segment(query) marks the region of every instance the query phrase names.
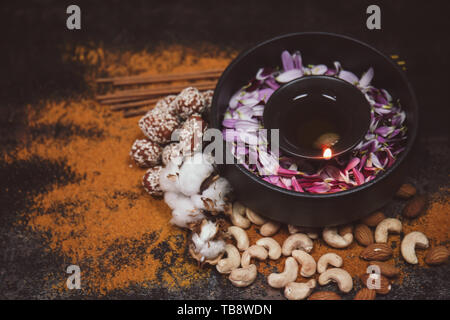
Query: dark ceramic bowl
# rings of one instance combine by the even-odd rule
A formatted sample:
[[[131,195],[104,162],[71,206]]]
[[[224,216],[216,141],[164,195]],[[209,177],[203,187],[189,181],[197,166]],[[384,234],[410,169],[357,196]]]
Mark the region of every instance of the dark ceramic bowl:
[[[247,170],[241,164],[223,164],[218,166],[220,173],[226,177],[233,187],[238,200],[256,212],[274,220],[295,225],[309,227],[319,227],[343,224],[360,219],[383,206],[391,199],[402,183],[406,174],[408,162],[418,129],[418,107],[415,95],[405,75],[391,59],[369,45],[349,37],[327,33],[310,32],[288,34],[265,41],[242,53],[229,65],[222,75],[215,90],[210,120],[213,128],[221,129],[221,124],[231,96],[241,87],[254,77],[260,67],[281,65],[280,55],[283,50],[294,51],[299,50],[305,62],[309,64],[320,64],[333,65],[333,61],[338,61],[347,69],[359,76],[371,66],[374,68],[375,76],[372,83],[375,87],[386,88],[395,99],[399,99],[407,115],[408,140],[405,151],[401,153],[394,165],[375,179],[358,187],[332,194],[308,194],[287,190],[270,184]]]

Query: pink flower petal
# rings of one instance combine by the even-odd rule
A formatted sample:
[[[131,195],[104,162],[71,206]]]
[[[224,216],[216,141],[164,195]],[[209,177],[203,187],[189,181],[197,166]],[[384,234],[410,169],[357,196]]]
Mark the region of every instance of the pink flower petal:
[[[294,177],[292,177],[291,180],[292,186],[295,191],[300,192],[304,192],[303,188],[301,186],[298,182],[296,178]]]
[[[286,71],[294,69],[294,60],[292,56],[289,52],[285,50],[285,51],[282,52],[281,57],[283,68]]]
[[[360,185],[364,183],[364,177],[362,173],[358,170],[355,168],[353,168],[352,171],[355,178],[355,180],[358,186],[359,185]]]
[[[351,159],[347,165],[344,171],[346,172],[352,169],[357,166],[360,162],[360,159],[355,157]]]

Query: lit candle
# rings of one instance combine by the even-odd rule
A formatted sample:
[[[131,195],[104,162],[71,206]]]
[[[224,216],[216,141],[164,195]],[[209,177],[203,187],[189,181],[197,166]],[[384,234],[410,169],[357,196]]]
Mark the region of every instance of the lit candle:
[[[331,159],[332,155],[332,151],[331,148],[325,148],[323,152],[323,158],[327,160]]]

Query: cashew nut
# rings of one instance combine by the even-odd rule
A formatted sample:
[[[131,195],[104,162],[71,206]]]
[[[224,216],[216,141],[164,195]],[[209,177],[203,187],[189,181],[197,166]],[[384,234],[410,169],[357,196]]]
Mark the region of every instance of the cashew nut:
[[[290,256],[293,250],[298,249],[302,249],[307,252],[311,251],[313,247],[313,243],[311,239],[306,235],[302,233],[297,233],[288,237],[284,242],[282,246],[282,251],[283,255],[288,256]]]
[[[241,257],[239,252],[238,250],[234,245],[230,244],[226,244],[225,249],[227,257],[223,259],[219,260],[216,266],[217,271],[222,274],[227,274],[229,273],[240,266]]]
[[[260,239],[256,241],[256,244],[265,248],[268,250],[268,255],[270,259],[275,260],[279,259],[281,255],[281,247],[279,243],[274,239],[269,237],[265,237]]]
[[[257,276],[257,270],[256,265],[252,264],[247,267],[243,268],[239,268],[232,270],[229,276],[229,279],[234,286],[239,287],[244,287],[248,286],[253,283]]]
[[[249,239],[247,233],[242,228],[235,226],[230,226],[228,229],[228,233],[236,239],[237,245],[236,245],[239,250],[242,251],[246,250],[249,246]]]
[[[388,237],[388,233],[391,232],[400,233],[402,229],[402,224],[400,220],[393,218],[389,218],[382,220],[377,226],[375,232],[375,242],[378,243],[387,243]]]
[[[246,267],[250,265],[250,261],[252,257],[256,258],[259,260],[263,260],[267,259],[268,254],[267,250],[263,247],[258,245],[252,245],[247,250],[246,249],[242,255],[241,262],[242,267]]]
[[[276,288],[281,288],[285,287],[288,283],[293,282],[296,280],[298,273],[298,265],[296,261],[293,257],[288,257],[285,262],[285,267],[283,272],[281,273],[273,273],[268,276],[268,283],[271,287]]]
[[[288,232],[291,234],[299,233],[303,233],[307,234],[309,238],[314,239],[318,239],[319,235],[317,228],[313,228],[301,227],[292,225],[288,225]]]
[[[325,272],[328,266],[328,265],[332,265],[334,267],[339,268],[343,265],[343,260],[340,256],[335,253],[326,253],[320,257],[317,263],[317,270],[320,274]]]
[[[310,277],[314,275],[316,271],[316,263],[313,257],[309,254],[302,250],[296,250],[292,251],[292,257],[294,257],[301,266],[300,273],[303,277]]]
[[[253,224],[258,225],[262,225],[266,223],[267,221],[267,220],[250,209],[248,208],[246,208],[246,215],[249,221],[250,220]]]
[[[332,227],[327,227],[329,228],[324,228],[322,235],[323,238],[326,243],[332,247],[337,248],[344,248],[348,246],[352,243],[353,239],[353,234],[351,233],[346,233],[346,234],[342,236],[338,234],[337,229],[338,228]]]
[[[415,248],[428,248],[429,242],[427,238],[424,234],[420,232],[415,231],[406,235],[402,241],[401,246],[401,252],[403,257],[408,263],[413,264],[417,264],[418,260],[415,252]]]
[[[311,278],[308,282],[304,283],[302,283],[292,282],[286,285],[284,292],[285,297],[289,300],[300,300],[304,299],[309,296],[315,287],[316,285],[316,280],[312,279]]]
[[[263,236],[268,237],[272,236],[277,233],[281,226],[280,223],[272,221],[269,221],[262,225],[260,229],[260,234]]]
[[[336,282],[338,285],[339,289],[343,292],[347,293],[351,291],[353,287],[353,281],[351,276],[346,270],[339,268],[332,268],[325,271],[325,272],[320,275],[318,281],[320,285],[325,285],[332,281]]]
[[[232,206],[231,217],[231,221],[233,225],[246,229],[250,227],[251,226],[251,222],[246,218],[245,217],[245,209],[246,209],[242,204],[238,202],[234,202]]]

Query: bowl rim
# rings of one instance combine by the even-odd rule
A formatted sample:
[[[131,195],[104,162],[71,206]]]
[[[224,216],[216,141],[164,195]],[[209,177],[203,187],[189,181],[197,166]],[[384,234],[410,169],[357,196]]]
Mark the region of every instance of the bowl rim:
[[[284,34],[262,41],[243,51],[236,57],[232,61],[227,67],[221,75],[214,91],[212,103],[212,110],[216,109],[217,101],[220,90],[225,80],[224,80],[235,66],[237,64],[248,55],[268,43],[286,38],[298,36],[315,35],[341,38],[347,40],[352,41],[376,53],[389,63],[397,73],[405,84],[411,97],[412,103],[411,107],[417,116],[418,113],[418,102],[412,86],[405,73],[396,65],[394,61],[377,49],[366,43],[349,36],[335,33],[310,31],[311,32],[296,32]],[[395,163],[382,174],[378,176],[374,179],[359,186],[354,187],[350,189],[334,193],[319,194],[303,193],[282,188],[272,184],[262,179],[246,169],[242,164],[228,164],[236,167],[240,171],[252,180],[276,192],[279,192],[289,196],[312,199],[314,198],[321,199],[325,198],[329,199],[342,197],[353,194],[371,187],[376,183],[385,179],[402,163],[409,154],[416,140],[419,122],[416,115],[412,120],[416,129],[408,135],[407,144],[405,149]],[[213,128],[221,129],[221,123],[216,123],[214,111],[210,113],[210,122]]]

